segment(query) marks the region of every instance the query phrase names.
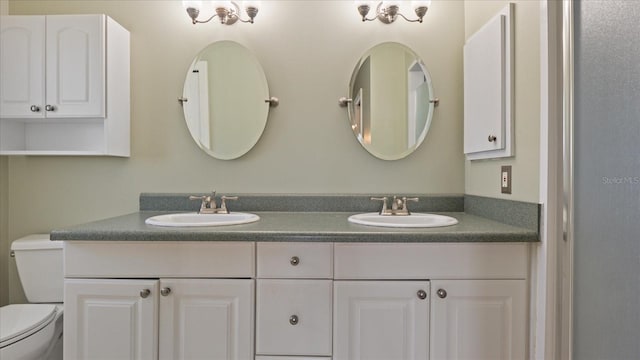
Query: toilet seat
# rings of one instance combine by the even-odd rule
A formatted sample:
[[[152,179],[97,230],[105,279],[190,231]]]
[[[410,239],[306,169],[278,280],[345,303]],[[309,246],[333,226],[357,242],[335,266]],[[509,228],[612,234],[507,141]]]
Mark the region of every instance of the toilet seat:
[[[0,307],[0,348],[13,344],[39,331],[53,321],[57,314],[56,305],[50,304],[14,304]]]

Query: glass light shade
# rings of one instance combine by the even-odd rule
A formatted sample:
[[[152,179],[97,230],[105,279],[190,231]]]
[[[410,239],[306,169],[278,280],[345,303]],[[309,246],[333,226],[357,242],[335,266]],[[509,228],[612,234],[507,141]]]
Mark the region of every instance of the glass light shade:
[[[414,10],[421,7],[430,7],[431,3],[431,0],[422,0],[418,1],[412,1],[412,6]]]
[[[193,8],[199,10],[203,9],[202,8],[202,1],[194,0],[183,0],[182,3],[183,6],[185,10],[189,8]]]

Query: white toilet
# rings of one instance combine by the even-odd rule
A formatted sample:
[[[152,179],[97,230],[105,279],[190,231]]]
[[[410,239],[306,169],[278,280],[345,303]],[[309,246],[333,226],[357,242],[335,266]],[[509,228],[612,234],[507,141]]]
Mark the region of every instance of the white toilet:
[[[57,360],[62,359],[63,299],[63,245],[61,241],[49,241],[49,234],[36,234],[13,241],[11,249],[15,257],[19,276],[29,304],[16,304],[0,307],[0,360],[15,360],[20,359]]]

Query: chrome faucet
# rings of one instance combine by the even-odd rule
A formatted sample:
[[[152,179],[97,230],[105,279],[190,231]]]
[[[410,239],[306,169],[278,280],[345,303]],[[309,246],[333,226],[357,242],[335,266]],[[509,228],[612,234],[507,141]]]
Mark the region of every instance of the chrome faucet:
[[[408,210],[407,203],[408,201],[412,201],[416,202],[419,201],[419,198],[414,198],[400,197],[394,196],[391,205],[391,209],[388,208],[387,202],[388,198],[386,197],[377,198],[372,196],[371,200],[382,201],[383,205],[381,210],[378,214],[385,216],[391,215],[400,216],[406,216],[412,213]]]
[[[236,196],[220,196],[221,202],[220,207],[217,207],[216,198],[216,191],[212,191],[211,195],[197,196],[189,196],[189,200],[202,200],[199,212],[201,214],[229,214],[228,207],[227,209],[226,202],[228,200],[236,200],[239,198]]]

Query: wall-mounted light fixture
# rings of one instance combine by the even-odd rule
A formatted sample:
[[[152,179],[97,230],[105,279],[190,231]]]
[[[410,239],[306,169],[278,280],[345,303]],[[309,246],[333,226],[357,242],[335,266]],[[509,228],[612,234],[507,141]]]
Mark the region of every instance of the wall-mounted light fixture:
[[[240,7],[235,1],[211,1],[211,5],[215,12],[215,13],[205,20],[198,20],[198,17],[202,8],[202,1],[183,0],[183,6],[191,19],[193,24],[200,23],[207,23],[217,16],[222,24],[231,25],[239,21],[247,23],[254,23],[254,19],[259,10],[260,1],[243,1],[242,5],[249,19],[245,20],[240,17]]]
[[[398,16],[409,22],[418,22],[422,23],[425,15],[431,2],[430,0],[412,1],[412,6],[418,18],[416,19],[410,19],[408,18],[400,12],[400,1],[379,1],[375,10],[376,13],[374,18],[366,18],[371,8],[372,4],[375,4],[375,1],[368,1],[356,0],[355,2],[359,13],[360,13],[363,22],[377,19],[386,24],[391,24],[396,20]]]

